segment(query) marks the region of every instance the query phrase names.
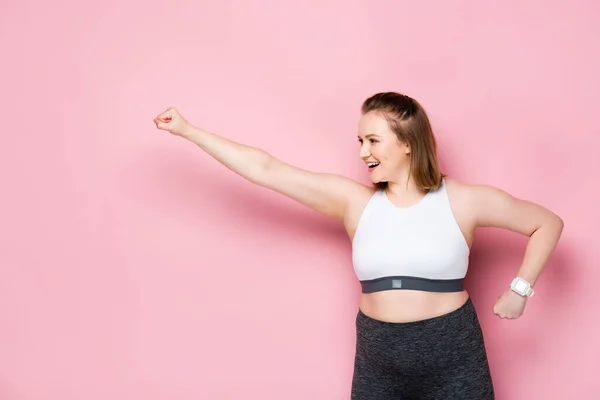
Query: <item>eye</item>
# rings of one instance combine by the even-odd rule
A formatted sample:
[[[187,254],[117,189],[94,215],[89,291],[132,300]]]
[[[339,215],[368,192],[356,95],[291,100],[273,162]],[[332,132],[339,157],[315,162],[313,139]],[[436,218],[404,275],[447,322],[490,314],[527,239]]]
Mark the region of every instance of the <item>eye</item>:
[[[376,140],[374,139],[369,139],[371,143],[375,143],[379,141]]]

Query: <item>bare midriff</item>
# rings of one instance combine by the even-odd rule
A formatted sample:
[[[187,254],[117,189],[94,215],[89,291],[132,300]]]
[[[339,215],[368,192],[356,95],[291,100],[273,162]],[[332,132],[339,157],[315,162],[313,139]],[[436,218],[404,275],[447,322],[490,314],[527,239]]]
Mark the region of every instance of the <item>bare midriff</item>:
[[[366,315],[374,319],[387,322],[411,322],[438,317],[456,310],[465,304],[469,296],[466,291],[459,292],[445,293],[430,292],[410,290],[388,290],[372,293],[362,293],[360,297],[359,306],[361,311]]]

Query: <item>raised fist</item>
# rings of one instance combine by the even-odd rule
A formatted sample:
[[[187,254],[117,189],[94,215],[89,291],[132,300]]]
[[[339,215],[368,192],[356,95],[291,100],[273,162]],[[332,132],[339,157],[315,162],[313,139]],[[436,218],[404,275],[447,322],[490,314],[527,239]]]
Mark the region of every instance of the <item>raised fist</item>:
[[[174,135],[181,136],[185,134],[189,129],[191,125],[175,108],[169,108],[157,116],[154,121],[158,129],[167,131]]]

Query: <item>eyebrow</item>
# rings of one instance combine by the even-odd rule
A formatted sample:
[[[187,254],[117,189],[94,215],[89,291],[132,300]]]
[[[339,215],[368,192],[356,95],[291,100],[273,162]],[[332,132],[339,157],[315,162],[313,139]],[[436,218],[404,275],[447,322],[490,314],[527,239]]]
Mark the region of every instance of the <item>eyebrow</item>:
[[[368,138],[373,136],[377,137],[381,137],[380,136],[374,133],[370,133],[366,135],[365,134],[365,138]],[[358,138],[360,138],[360,135],[358,135]]]

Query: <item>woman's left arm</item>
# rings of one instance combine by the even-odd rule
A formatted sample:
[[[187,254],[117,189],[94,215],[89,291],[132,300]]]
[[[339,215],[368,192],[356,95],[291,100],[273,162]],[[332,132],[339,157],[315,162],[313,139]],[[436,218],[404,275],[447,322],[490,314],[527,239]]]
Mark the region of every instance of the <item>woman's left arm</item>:
[[[554,250],[562,232],[564,224],[562,219],[554,213],[540,205],[529,201],[517,198],[498,188],[482,185],[475,185],[470,187],[472,204],[475,215],[477,227],[494,227],[506,229],[530,237],[524,257],[516,276],[526,281],[533,287],[541,274]],[[503,318],[517,318],[522,315],[527,297],[518,294],[509,288],[499,299],[494,308],[494,313]]]

